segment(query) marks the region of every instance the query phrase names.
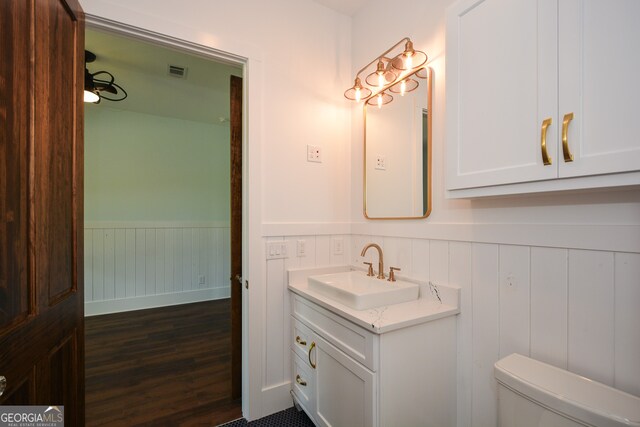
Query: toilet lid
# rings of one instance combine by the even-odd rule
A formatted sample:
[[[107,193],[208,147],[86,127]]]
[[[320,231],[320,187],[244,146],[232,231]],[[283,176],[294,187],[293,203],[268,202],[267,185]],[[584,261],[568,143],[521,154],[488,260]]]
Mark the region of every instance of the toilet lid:
[[[555,411],[567,415],[572,418],[598,426],[606,427],[633,426],[640,426],[640,398],[570,372],[515,353],[502,359],[495,364],[495,376],[498,382]]]

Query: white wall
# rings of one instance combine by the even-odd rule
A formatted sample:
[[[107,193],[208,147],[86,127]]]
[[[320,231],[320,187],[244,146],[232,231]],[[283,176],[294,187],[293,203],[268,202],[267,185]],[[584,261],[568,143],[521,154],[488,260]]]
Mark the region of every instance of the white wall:
[[[630,192],[567,194],[472,201],[449,201],[444,199],[443,182],[444,103],[444,10],[450,0],[421,1],[407,0],[393,3],[393,10],[411,10],[399,19],[389,19],[389,2],[375,0],[352,20],[308,0],[224,2],[191,1],[186,8],[183,3],[160,3],[150,0],[82,0],[83,8],[91,14],[249,58],[245,76],[248,92],[246,145],[249,208],[247,230],[249,259],[244,262],[250,285],[244,296],[248,318],[248,361],[245,366],[244,416],[253,419],[290,406],[286,305],[287,293],[283,274],[288,263],[311,265],[333,262],[328,236],[337,235],[348,239],[351,233],[382,241],[391,266],[417,256],[414,266],[420,266],[419,252],[408,251],[400,238],[413,237],[439,257],[430,261],[431,266],[447,266],[446,274],[429,273],[431,278],[464,285],[471,282],[472,290],[463,289],[463,298],[499,294],[498,270],[480,270],[484,258],[450,256],[460,242],[470,251],[480,243],[523,246],[534,252],[534,248],[595,249],[605,258],[616,258],[618,252],[640,252],[640,195]],[[352,81],[354,71],[407,34],[413,38],[416,48],[427,51],[434,69],[433,141],[433,213],[428,220],[397,222],[364,222],[362,214],[362,125],[358,107],[350,107],[341,95]],[[461,363],[459,387],[482,391],[490,382],[490,356],[472,364],[468,347]],[[266,262],[264,246],[267,240],[284,238],[292,242],[303,238],[314,251],[312,256]],[[497,339],[498,318],[489,318],[487,329],[473,330],[471,319],[460,317],[460,349],[471,340]],[[469,402],[460,392],[459,425],[470,425],[472,406],[490,418],[494,410],[492,400]],[[324,151],[323,164],[306,163],[306,144],[320,145]],[[484,310],[472,311],[469,299],[463,301],[463,313],[475,313],[473,322],[484,317]],[[496,245],[481,251],[490,263],[500,249]],[[633,297],[638,283],[623,287]],[[532,269],[528,279],[532,284],[540,270]],[[487,346],[485,351],[499,354],[500,347]],[[363,240],[353,246],[358,254]],[[384,22],[371,31],[371,23]],[[467,279],[477,272],[479,280]]]
[[[230,201],[230,130],[228,126],[172,118],[117,109],[103,102],[99,105],[85,104],[85,221],[229,221]]]
[[[230,185],[230,131],[228,126],[177,119],[117,109],[104,104],[85,106],[85,312],[87,316],[225,298],[229,296],[230,243],[229,237]]]
[[[350,19],[311,1],[278,0],[266,2],[255,0],[239,2],[213,2],[205,0],[192,0],[187,3],[146,0],[132,2],[127,0],[82,0],[82,5],[86,13],[139,27],[243,56],[248,51],[256,51],[261,56],[263,89],[261,111],[263,118],[260,132],[265,138],[262,159],[265,166],[262,178],[263,194],[263,217],[266,222],[321,222],[346,221],[349,216],[348,199],[350,186],[344,185],[349,179],[349,111],[341,96],[345,82],[350,79]],[[306,163],[306,144],[320,145],[324,151],[323,164]],[[289,206],[286,202],[291,196],[301,203]],[[310,189],[308,183],[315,183]]]
[[[501,357],[515,351],[537,358],[639,395],[640,391],[640,370],[636,361],[640,359],[640,334],[630,326],[639,322],[637,310],[628,303],[640,299],[640,192],[625,190],[510,197],[479,200],[447,200],[444,193],[443,147],[445,142],[445,61],[444,43],[445,9],[453,0],[420,1],[404,0],[394,3],[394,10],[411,10],[402,19],[388,20],[388,2],[374,0],[353,18],[353,70],[357,69],[404,36],[411,36],[416,48],[426,52],[434,69],[433,129],[433,211],[427,220],[399,222],[364,221],[360,205],[362,190],[362,149],[361,114],[352,112],[352,240],[356,251],[367,241],[374,240],[383,245],[386,259],[397,260],[406,275],[462,286],[462,311],[458,321],[458,426],[496,426],[496,386],[491,365]],[[385,25],[371,32],[371,22],[383,21]]]
[[[249,244],[244,248],[243,277],[251,283],[243,296],[243,311],[248,314],[243,335],[248,350],[243,361],[243,413],[249,420],[263,416],[291,405],[288,381],[276,385],[267,378],[265,330],[271,331],[283,324],[269,325],[264,322],[269,298],[284,298],[284,289],[268,290],[263,236],[333,234],[348,234],[350,215],[350,108],[341,95],[351,79],[350,34],[350,19],[309,0],[242,1],[211,2],[207,0],[192,0],[188,2],[159,2],[151,0],[80,0],[85,12],[101,25],[112,27],[111,21],[228,53],[231,58],[246,61],[245,76],[246,101],[245,110],[245,221],[244,232]],[[323,163],[306,163],[306,144],[319,145],[323,150]]]

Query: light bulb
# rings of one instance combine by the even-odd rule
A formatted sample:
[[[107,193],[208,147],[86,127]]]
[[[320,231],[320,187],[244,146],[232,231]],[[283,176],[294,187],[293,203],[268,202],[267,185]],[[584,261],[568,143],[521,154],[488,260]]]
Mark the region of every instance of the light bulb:
[[[412,67],[412,55],[410,54],[406,56],[405,61],[405,68],[407,69],[411,69]]]
[[[89,103],[93,103],[97,102],[100,98],[96,93],[90,91],[84,90],[84,102]]]
[[[383,94],[378,94],[377,101],[378,108],[381,108],[383,100],[382,95]]]
[[[400,87],[401,95],[401,96],[405,96],[404,95],[406,91],[406,80],[402,80]]]
[[[384,73],[383,74],[382,72],[378,74],[378,85],[379,87],[383,87],[385,82]]]
[[[360,102],[361,98],[361,92],[360,88],[356,88],[355,91],[355,98],[356,102]]]

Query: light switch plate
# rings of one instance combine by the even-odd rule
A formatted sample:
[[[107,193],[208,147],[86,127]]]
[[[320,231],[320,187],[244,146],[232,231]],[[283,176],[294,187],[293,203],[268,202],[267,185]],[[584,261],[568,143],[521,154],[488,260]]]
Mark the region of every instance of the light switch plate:
[[[266,260],[277,259],[288,258],[287,243],[286,241],[276,241],[272,242],[266,242]]]

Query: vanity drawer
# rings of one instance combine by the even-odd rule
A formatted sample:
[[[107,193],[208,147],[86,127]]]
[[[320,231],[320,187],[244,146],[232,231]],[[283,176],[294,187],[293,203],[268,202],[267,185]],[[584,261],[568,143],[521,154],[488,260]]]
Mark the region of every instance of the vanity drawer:
[[[292,330],[291,350],[295,353],[303,360],[308,360],[308,355],[313,338],[312,335],[312,331],[301,322],[293,317],[291,317],[292,321],[292,325],[291,332]]]
[[[309,414],[314,414],[315,410],[315,373],[309,366],[305,359],[300,358],[296,352],[292,350],[292,390],[298,402],[305,410]]]
[[[292,313],[295,318],[304,324],[303,327],[307,326],[314,332],[321,336],[333,345],[366,367],[375,372],[378,366],[378,353],[373,349],[377,349],[378,335],[368,331],[317,305],[295,294],[292,294]],[[310,343],[307,339],[307,351]],[[295,322],[293,330],[297,328]],[[294,344],[296,335],[294,335]]]

